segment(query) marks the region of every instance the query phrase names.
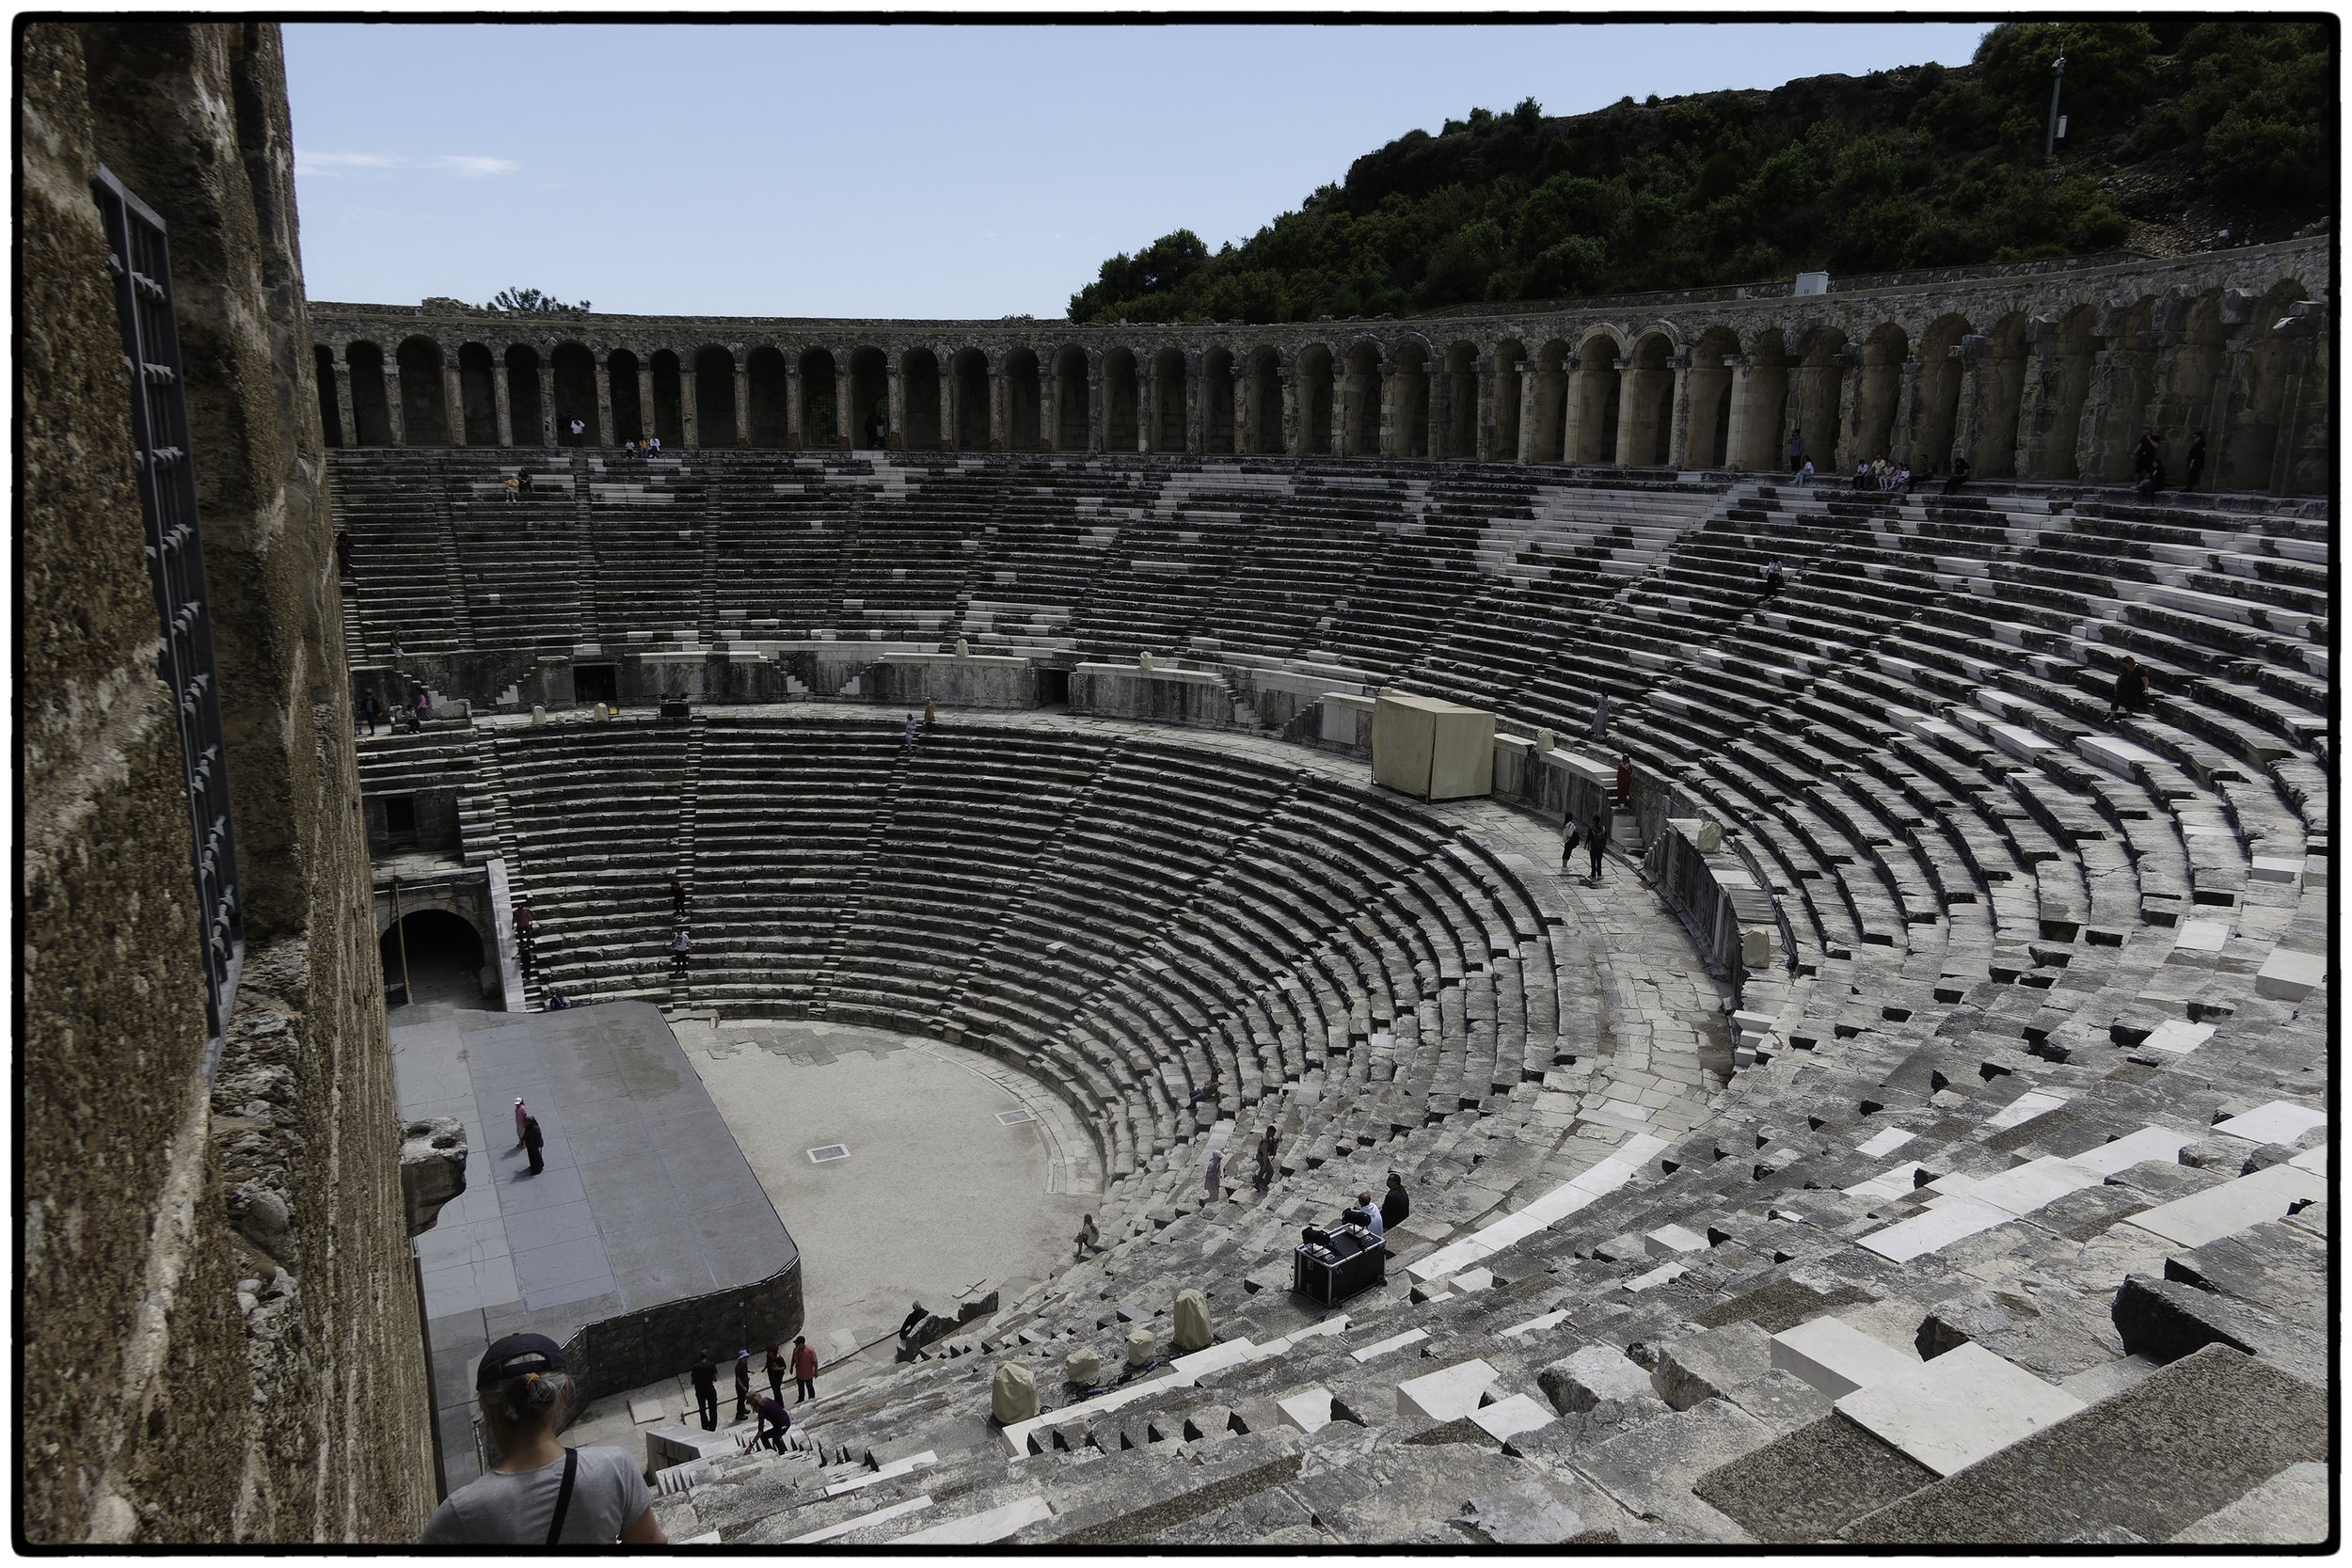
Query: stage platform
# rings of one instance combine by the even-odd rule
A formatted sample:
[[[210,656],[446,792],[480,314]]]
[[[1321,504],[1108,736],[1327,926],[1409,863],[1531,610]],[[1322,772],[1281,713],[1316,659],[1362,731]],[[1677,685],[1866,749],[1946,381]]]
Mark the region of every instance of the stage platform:
[[[480,1472],[473,1425],[473,1368],[490,1340],[524,1329],[567,1345],[587,1399],[638,1387],[685,1369],[704,1348],[722,1359],[799,1332],[803,1309],[798,1249],[659,1009],[641,1002],[525,1015],[424,1005],[393,1012],[390,1040],[403,1117],[453,1117],[467,1128],[468,1187],[416,1241],[445,1485],[453,1490]],[[532,1176],[516,1137],[511,1108],[519,1095],[542,1124],[545,1171]]]

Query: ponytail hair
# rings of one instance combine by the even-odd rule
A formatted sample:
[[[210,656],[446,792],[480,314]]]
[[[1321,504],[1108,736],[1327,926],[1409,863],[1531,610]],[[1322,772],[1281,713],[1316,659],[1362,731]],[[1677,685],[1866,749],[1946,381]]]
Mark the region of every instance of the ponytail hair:
[[[559,1371],[528,1373],[504,1380],[480,1390],[484,1408],[496,1424],[516,1431],[528,1431],[551,1423],[559,1415],[571,1385],[567,1374]]]

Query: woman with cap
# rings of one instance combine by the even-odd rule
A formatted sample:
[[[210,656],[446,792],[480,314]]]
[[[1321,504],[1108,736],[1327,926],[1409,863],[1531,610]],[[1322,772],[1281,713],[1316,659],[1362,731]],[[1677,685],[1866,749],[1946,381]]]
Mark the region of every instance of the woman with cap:
[[[666,1544],[666,1537],[652,1514],[652,1494],[628,1452],[612,1446],[573,1449],[560,1444],[555,1433],[573,1393],[562,1350],[544,1336],[516,1333],[493,1343],[479,1364],[476,1382],[480,1410],[501,1457],[496,1465],[443,1500],[420,1539],[426,1544],[551,1545]]]

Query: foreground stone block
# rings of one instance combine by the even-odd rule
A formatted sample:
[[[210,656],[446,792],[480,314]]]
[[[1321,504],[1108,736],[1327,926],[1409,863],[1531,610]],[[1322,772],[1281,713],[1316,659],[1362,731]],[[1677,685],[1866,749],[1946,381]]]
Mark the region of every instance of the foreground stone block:
[[[405,1122],[400,1156],[401,1183],[408,1236],[417,1236],[434,1226],[441,1208],[466,1190],[467,1145],[463,1125],[452,1117],[435,1117]]]
[[[1741,1323],[1710,1330],[1669,1343],[1660,1354],[1659,1364],[1650,1380],[1660,1398],[1675,1410],[1686,1410],[1707,1399],[1728,1394],[1733,1387],[1768,1376],[1772,1370],[1772,1338],[1756,1324]]]
[[[2276,1165],[2134,1214],[2125,1223],[2182,1246],[2195,1247],[2286,1215],[2294,1204],[2314,1201],[2327,1196],[2323,1178],[2287,1164]]]
[[[1467,1418],[1479,1409],[1482,1398],[1493,1386],[1497,1373],[1484,1359],[1472,1359],[1406,1381],[1398,1386],[1398,1413],[1401,1418],[1445,1421]]]
[[[1542,1369],[1537,1377],[1538,1386],[1559,1413],[1581,1414],[1605,1402],[1635,1400],[1653,1396],[1650,1374],[1613,1347],[1603,1345],[1587,1346]]]
[[[2209,1345],[2219,1344],[2273,1363],[2320,1387],[2328,1381],[2326,1345],[2322,1336],[2283,1322],[2245,1303],[2184,1284],[2135,1275],[2127,1277],[2115,1295],[2111,1315],[2127,1354],[2164,1363],[2175,1362]]]
[[[1950,1475],[2084,1408],[2082,1401],[1970,1342],[1908,1372],[1861,1388],[1836,1401],[1837,1411],[1938,1474]]]
[[[2170,1538],[2173,1544],[2211,1545],[2309,1545],[2327,1540],[2331,1489],[2326,1465],[2306,1462],[2290,1466],[2232,1505],[2217,1511]]]
[[[1829,1541],[1847,1524],[1937,1481],[1936,1473],[1843,1416],[1832,1413],[1706,1475],[1693,1487],[1694,1493],[1767,1544],[1804,1544]]]
[[[1582,1531],[1583,1520],[1577,1511],[1535,1482],[1525,1482],[1467,1501],[1451,1521],[1473,1537],[1497,1545],[1549,1545],[1565,1543]]]
[[[2275,951],[2256,974],[2256,990],[2258,996],[2293,1002],[2302,1000],[2325,982],[2327,974],[2325,955],[2298,952],[2282,948]]]
[[[1499,1441],[1504,1441],[1520,1433],[1540,1429],[1557,1418],[1553,1412],[1524,1394],[1514,1394],[1505,1399],[1473,1411],[1469,1418],[1483,1431]]]
[[[1907,1374],[1920,1364],[1914,1358],[1830,1315],[1775,1335],[1772,1339],[1771,1363],[1773,1370],[1788,1371],[1835,1400],[1862,1387]]]

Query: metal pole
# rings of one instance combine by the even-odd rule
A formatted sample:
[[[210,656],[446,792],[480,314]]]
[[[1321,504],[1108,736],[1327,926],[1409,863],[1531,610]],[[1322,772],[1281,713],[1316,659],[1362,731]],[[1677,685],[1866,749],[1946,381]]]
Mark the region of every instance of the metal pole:
[[[394,929],[399,947],[403,975],[404,1002],[412,1006],[414,1000],[405,944],[400,899],[400,879],[394,877],[390,885],[394,914]]]
[[[2053,80],[2052,95],[2045,141],[2045,159],[2053,157],[2058,125],[2060,92],[2066,61],[2062,55],[2055,60],[2052,67]]]

